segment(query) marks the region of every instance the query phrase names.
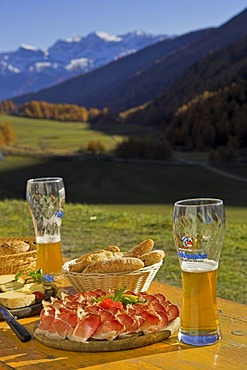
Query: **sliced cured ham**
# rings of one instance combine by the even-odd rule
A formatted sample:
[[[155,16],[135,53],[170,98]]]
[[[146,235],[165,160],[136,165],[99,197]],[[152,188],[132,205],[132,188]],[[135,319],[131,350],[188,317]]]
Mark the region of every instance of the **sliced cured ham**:
[[[92,340],[106,340],[111,341],[118,338],[139,333],[145,334],[158,332],[165,328],[170,322],[179,316],[179,312],[178,307],[166,299],[161,293],[150,295],[145,292],[135,294],[132,292],[117,291],[110,290],[106,292],[99,290],[94,291],[80,292],[74,295],[63,295],[62,299],[52,299],[51,302],[43,302],[43,309],[40,315],[40,321],[36,330],[36,334],[41,334],[53,339],[68,339],[72,341],[85,342]]]
[[[79,342],[86,342],[88,338],[90,338],[95,332],[101,323],[101,320],[99,316],[94,314],[92,314],[85,317],[81,320],[78,322],[73,331],[69,332],[67,336],[68,339]]]
[[[115,319],[113,315],[111,318],[106,321],[102,321],[102,322],[98,327],[92,336],[93,339],[103,340],[101,339],[111,340],[115,339],[123,330],[124,329],[124,325],[123,325],[116,319]]]
[[[41,334],[46,335],[46,334],[51,326],[55,318],[55,310],[53,309],[47,310],[43,309],[41,312],[40,317],[40,321],[37,329],[36,330],[37,334]]]

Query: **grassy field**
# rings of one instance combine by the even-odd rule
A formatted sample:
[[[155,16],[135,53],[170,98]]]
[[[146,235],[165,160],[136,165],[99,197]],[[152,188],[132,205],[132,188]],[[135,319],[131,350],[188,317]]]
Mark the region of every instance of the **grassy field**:
[[[49,151],[63,153],[74,152],[81,149],[86,149],[89,142],[93,140],[97,141],[98,140],[102,141],[108,153],[115,148],[116,144],[129,136],[134,136],[143,137],[143,135],[153,135],[156,133],[156,129],[146,127],[145,131],[138,125],[124,125],[120,124],[108,125],[103,125],[95,124],[91,127],[89,123],[75,122],[63,122],[51,120],[37,119],[31,119],[22,117],[18,117],[6,115],[0,115],[0,121],[11,122],[16,134],[17,140],[15,147],[31,149],[35,151],[38,149],[42,149]]]
[[[149,206],[156,205],[173,204],[176,200],[189,197],[201,197],[205,196],[222,198],[227,206],[247,207],[246,183],[234,180],[209,171],[201,166],[183,165],[173,165],[166,163],[160,164],[147,162],[125,162],[113,161],[109,159],[91,158],[81,160],[77,158],[64,160],[56,159],[38,159],[15,157],[6,157],[5,161],[0,161],[0,199],[25,199],[25,188],[27,179],[34,177],[57,176],[63,177],[65,182],[68,202],[73,203],[120,205],[132,204]]]
[[[106,135],[100,132],[96,133],[90,129],[89,124],[76,122],[63,122],[38,119],[31,119],[9,116],[0,116],[0,120],[11,122],[16,134],[18,147],[23,147],[35,150],[44,148],[46,150],[58,151],[64,153],[78,150],[81,148],[86,148],[88,144],[94,136],[94,140],[102,140],[109,150],[115,147],[117,138]]]
[[[128,210],[110,210],[104,207],[75,204],[66,204],[65,213],[62,228],[62,234],[63,256],[74,258],[90,251],[101,249],[109,245],[117,245],[125,250],[147,238],[152,238],[155,242],[155,247],[166,252],[165,262],[156,277],[160,281],[181,287],[181,281],[179,265],[172,237],[171,212],[171,206],[164,206],[162,214],[144,213]],[[237,209],[231,207],[226,209],[227,215],[227,230],[220,263],[218,278],[218,296],[247,304],[246,267],[246,246],[247,224],[242,222],[243,213],[239,214]],[[30,216],[25,201],[6,200],[0,202],[0,236],[16,236],[33,235],[33,228]]]

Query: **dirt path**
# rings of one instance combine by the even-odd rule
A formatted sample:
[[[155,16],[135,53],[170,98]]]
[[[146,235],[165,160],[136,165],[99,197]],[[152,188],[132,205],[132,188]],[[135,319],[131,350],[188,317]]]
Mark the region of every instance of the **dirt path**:
[[[235,175],[218,169],[214,167],[207,164],[200,164],[201,166],[210,171],[231,179],[236,180],[238,181],[247,183],[247,178]]]

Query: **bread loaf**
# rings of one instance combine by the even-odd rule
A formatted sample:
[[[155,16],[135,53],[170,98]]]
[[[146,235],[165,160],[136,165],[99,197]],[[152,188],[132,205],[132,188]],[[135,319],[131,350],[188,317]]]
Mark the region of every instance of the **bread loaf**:
[[[123,255],[122,254],[118,252],[114,253],[115,252],[104,250],[103,250],[96,252],[87,254],[77,259],[73,265],[72,263],[69,267],[70,271],[77,272],[81,272],[89,265],[94,262],[100,261],[104,261],[112,258],[117,255],[117,256],[121,257]]]
[[[114,258],[103,261],[99,261],[92,263],[86,267],[84,271],[83,270],[83,274],[94,273],[110,273],[134,271],[144,267],[144,263],[140,259],[132,257],[119,257],[121,258],[114,257]]]
[[[165,252],[162,250],[154,250],[150,252],[144,254],[139,257],[144,263],[144,266],[150,266],[156,263],[158,263],[162,261],[165,256]]]
[[[109,246],[109,247],[105,249],[114,253],[120,252],[120,248],[117,246]]]
[[[165,255],[165,253],[161,250],[152,251],[155,242],[151,239],[147,239],[133,247],[126,252],[122,253],[119,247],[110,245],[105,249],[84,255],[78,258],[68,267],[71,272],[83,273],[87,274],[92,273],[112,273],[134,271],[140,269],[145,266],[149,266],[162,261]]]
[[[2,256],[6,255],[23,253],[27,252],[30,248],[29,244],[23,241],[13,241],[11,242],[4,242],[0,247],[0,255]]]
[[[6,291],[8,292],[0,293],[0,303],[7,307],[7,308],[12,309],[24,307],[28,306],[35,302],[35,295],[33,294],[26,294],[21,292],[13,291]]]
[[[155,242],[151,239],[148,239],[143,241],[137,245],[131,248],[131,249],[124,253],[124,256],[137,257],[138,257],[144,254],[149,252],[153,249],[154,243]]]

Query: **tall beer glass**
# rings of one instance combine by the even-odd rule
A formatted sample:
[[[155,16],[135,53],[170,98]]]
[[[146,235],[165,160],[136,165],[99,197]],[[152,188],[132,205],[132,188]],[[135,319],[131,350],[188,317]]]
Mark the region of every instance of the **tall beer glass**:
[[[36,267],[37,269],[41,268],[44,275],[49,275],[53,278],[61,274],[62,263],[61,242],[61,224],[64,211],[65,191],[63,179],[59,177],[50,177],[46,178],[36,178],[27,180],[26,197],[34,227],[36,237],[37,249],[37,258]]]
[[[219,260],[225,232],[225,211],[223,201],[219,199],[200,198],[177,201],[174,206],[173,215],[173,236],[179,260],[182,275],[183,295],[183,304],[181,318],[181,325],[179,330],[178,339],[184,343],[197,346],[203,346],[216,343],[221,337],[221,333],[218,320],[216,296],[216,283]]]

